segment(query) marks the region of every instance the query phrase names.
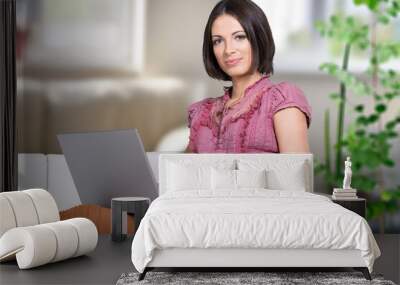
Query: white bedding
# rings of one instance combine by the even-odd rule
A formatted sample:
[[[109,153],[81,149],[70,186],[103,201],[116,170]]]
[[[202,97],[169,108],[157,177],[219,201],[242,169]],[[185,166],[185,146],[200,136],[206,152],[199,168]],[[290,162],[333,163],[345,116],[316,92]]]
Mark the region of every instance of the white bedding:
[[[154,200],[142,221],[137,231],[132,244],[132,261],[136,269],[141,273],[152,258],[155,249],[176,248],[276,248],[329,249],[358,249],[370,272],[372,271],[374,260],[380,256],[380,251],[372,234],[370,227],[364,218],[334,203],[326,197],[306,192],[257,189],[248,189],[237,191],[186,191],[166,193]]]

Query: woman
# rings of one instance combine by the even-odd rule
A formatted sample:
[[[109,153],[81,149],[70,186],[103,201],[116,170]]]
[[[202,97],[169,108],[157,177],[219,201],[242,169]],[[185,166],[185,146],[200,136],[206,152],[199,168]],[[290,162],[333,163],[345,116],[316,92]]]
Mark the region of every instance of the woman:
[[[190,129],[189,143],[185,152],[208,153],[218,152],[231,153],[254,152],[287,152],[309,153],[307,130],[311,121],[311,108],[301,90],[291,84],[285,82],[277,84],[272,83],[269,78],[273,73],[273,58],[275,51],[274,42],[268,21],[263,11],[250,0],[222,0],[215,6],[210,15],[204,32],[203,51],[203,59],[207,73],[211,77],[219,80],[232,81],[232,87],[224,87],[225,95],[215,98],[207,98],[192,104],[188,107],[188,125]]]

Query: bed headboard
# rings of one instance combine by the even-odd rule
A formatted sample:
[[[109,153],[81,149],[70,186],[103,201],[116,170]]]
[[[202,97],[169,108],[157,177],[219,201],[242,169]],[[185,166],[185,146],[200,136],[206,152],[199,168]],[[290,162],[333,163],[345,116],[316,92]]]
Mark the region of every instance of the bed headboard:
[[[238,165],[242,161],[260,163],[264,163],[270,165],[290,165],[296,163],[304,163],[304,176],[306,184],[306,192],[313,192],[313,154],[311,153],[300,154],[270,153],[240,153],[236,154],[230,153],[170,153],[166,154],[160,154],[158,166],[159,170],[159,193],[160,195],[166,192],[167,170],[168,162],[185,163],[190,163],[209,164],[218,163],[218,161],[232,161],[236,169]]]

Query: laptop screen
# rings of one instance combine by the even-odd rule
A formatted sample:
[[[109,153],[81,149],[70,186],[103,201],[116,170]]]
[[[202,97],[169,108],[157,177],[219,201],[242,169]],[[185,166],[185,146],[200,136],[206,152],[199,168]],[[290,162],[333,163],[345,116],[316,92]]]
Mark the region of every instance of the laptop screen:
[[[118,197],[147,197],[154,200],[158,195],[157,183],[152,171],[137,129],[129,129],[127,130],[119,130],[79,133],[73,133],[61,134],[57,136],[73,179],[81,200],[83,204],[94,204],[106,207],[111,207],[111,199]]]

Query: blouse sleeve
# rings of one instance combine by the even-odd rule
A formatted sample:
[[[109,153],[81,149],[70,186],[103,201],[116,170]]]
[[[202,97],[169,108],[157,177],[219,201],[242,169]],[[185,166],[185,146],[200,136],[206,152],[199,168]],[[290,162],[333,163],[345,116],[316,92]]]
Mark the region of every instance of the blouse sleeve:
[[[193,123],[197,120],[200,114],[200,110],[201,110],[203,103],[204,105],[204,100],[200,100],[202,101],[195,102],[188,106],[187,110],[188,112],[188,120],[187,118],[188,123],[188,125],[187,123],[188,128],[192,128]]]
[[[290,107],[296,107],[304,113],[306,117],[307,123],[307,127],[309,128],[311,121],[311,117],[312,109],[303,93],[299,88],[294,85],[285,82],[283,83],[277,84],[273,91],[272,100],[272,104],[271,108],[272,116],[280,110]]]
[[[208,98],[207,98],[200,101],[193,103],[192,104],[188,106],[187,111],[188,111],[187,124],[188,128],[190,128],[189,140],[188,148],[193,152],[197,152],[197,146],[196,148],[197,142],[197,134],[199,126],[203,117],[204,109],[205,104],[208,100]]]

